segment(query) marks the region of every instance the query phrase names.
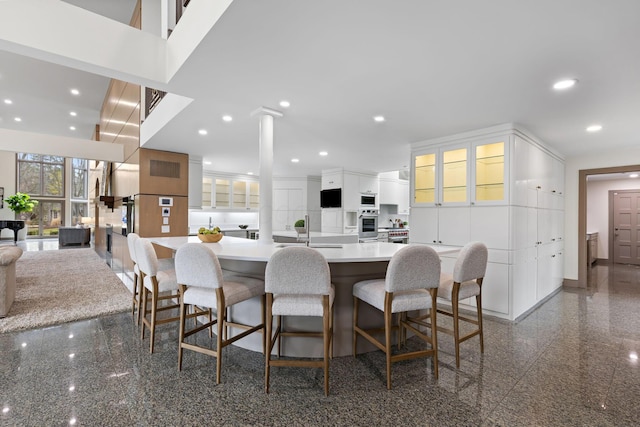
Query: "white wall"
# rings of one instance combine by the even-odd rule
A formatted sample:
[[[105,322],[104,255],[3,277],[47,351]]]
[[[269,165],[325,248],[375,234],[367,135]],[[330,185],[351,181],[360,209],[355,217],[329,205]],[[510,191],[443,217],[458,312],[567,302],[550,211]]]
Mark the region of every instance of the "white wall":
[[[609,190],[625,190],[640,189],[640,179],[627,179],[604,181],[587,181],[587,232],[598,232],[598,239],[597,258],[602,259],[609,259]]]
[[[615,151],[608,151],[603,148],[603,152],[569,158],[565,161],[565,240],[564,244],[565,252],[565,262],[564,275],[565,279],[577,280],[578,276],[578,196],[579,178],[578,174],[580,170],[632,165],[640,163],[640,142],[636,142],[632,147]]]
[[[16,178],[15,161],[15,153],[12,152],[0,151],[0,187],[4,187],[4,198],[7,198],[15,193],[15,182]],[[7,203],[3,202],[4,207],[0,211],[0,219],[7,220],[11,220],[15,219],[15,215],[8,207]],[[0,237],[5,238],[13,238],[13,231],[6,229],[8,230],[2,230]]]

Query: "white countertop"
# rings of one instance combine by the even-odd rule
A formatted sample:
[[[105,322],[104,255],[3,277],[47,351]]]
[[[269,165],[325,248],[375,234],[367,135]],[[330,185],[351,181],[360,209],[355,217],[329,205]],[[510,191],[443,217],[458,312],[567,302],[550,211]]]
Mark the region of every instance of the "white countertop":
[[[332,233],[328,232],[324,232],[310,231],[310,238],[319,237],[334,237],[353,236],[355,234]],[[274,236],[297,238],[299,234],[294,230],[285,230],[283,231],[273,231],[272,234]],[[299,237],[307,237],[307,233],[302,233]]]
[[[217,243],[201,243],[197,236],[180,236],[178,237],[153,237],[148,240],[160,246],[166,247],[175,251],[181,246],[188,242],[193,243],[199,243],[207,246],[221,259],[267,262],[275,252],[292,244],[281,244],[277,243],[267,244],[254,240],[225,236]],[[325,256],[328,262],[338,263],[345,262],[366,262],[389,261],[396,252],[407,245],[401,245],[384,242],[373,242],[369,243],[353,243],[338,245],[311,245]],[[457,252],[460,248],[434,245],[430,245],[440,254],[453,253]]]

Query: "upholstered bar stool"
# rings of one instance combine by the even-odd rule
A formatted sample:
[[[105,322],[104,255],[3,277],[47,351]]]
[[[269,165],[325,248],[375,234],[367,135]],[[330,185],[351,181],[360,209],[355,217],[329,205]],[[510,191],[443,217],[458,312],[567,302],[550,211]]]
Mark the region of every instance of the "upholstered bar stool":
[[[132,316],[136,322],[136,324],[140,324],[141,316],[142,287],[141,280],[140,283],[140,287],[138,287],[140,272],[137,259],[135,252],[135,241],[141,237],[135,233],[127,233],[127,241],[130,258],[133,263],[133,272],[132,305]],[[162,259],[158,259],[158,270],[164,271],[174,269],[174,260],[171,258],[164,258]]]
[[[461,343],[477,335],[479,336],[481,354],[484,350],[482,315],[482,285],[486,270],[488,255],[487,247],[482,242],[471,242],[464,246],[456,259],[453,274],[442,274],[437,297],[449,301],[451,305],[451,311],[440,308],[438,313],[453,317],[453,330],[439,327],[438,330],[454,336],[456,359],[456,367],[460,367],[460,343]],[[475,296],[477,318],[475,319],[460,315],[459,308],[459,301]],[[464,336],[460,336],[460,321],[473,324],[478,327]]]
[[[270,370],[271,366],[283,366],[324,368],[324,392],[326,397],[329,392],[329,360],[332,348],[334,287],[331,283],[330,271],[328,263],[322,254],[315,250],[307,247],[287,247],[272,255],[267,264],[265,273],[267,345],[265,367],[265,392],[269,393]],[[323,339],[323,360],[273,359],[271,354],[276,341],[278,341],[278,357],[280,353],[281,340],[283,336],[318,337]],[[285,331],[281,323],[282,316],[311,316],[322,317],[322,332],[300,331]],[[273,317],[278,318],[276,331],[272,335]]]
[[[176,253],[175,260],[177,281],[180,289],[180,317],[178,367],[181,371],[183,350],[187,349],[216,357],[216,384],[221,383],[222,349],[228,345],[254,332],[263,332],[263,350],[265,341],[264,329],[265,321],[265,288],[263,280],[236,275],[228,275],[225,279],[216,254],[204,245],[197,243],[189,243],[179,248]],[[255,297],[261,297],[261,322],[257,325],[248,325],[231,322],[227,318],[227,308],[239,303]],[[186,338],[212,326],[217,325],[215,350],[186,342]],[[209,321],[186,331],[187,308],[193,306],[195,315],[200,308],[208,308]],[[227,327],[245,329],[240,334],[229,337],[226,333]],[[215,309],[216,319],[211,319],[211,309]]]
[[[367,280],[356,283],[353,288],[353,353],[356,357],[357,337],[362,336],[386,354],[387,389],[392,389],[391,372],[392,362],[427,356],[433,356],[434,376],[438,379],[438,362],[437,331],[432,329],[430,337],[415,326],[412,318],[404,316],[406,312],[418,310],[429,310],[431,321],[435,323],[437,289],[440,279],[440,260],[436,251],[427,246],[409,245],[396,252],[390,261],[384,279]],[[384,316],[384,329],[363,329],[358,326],[359,301],[365,302],[382,312]],[[397,330],[397,341],[400,348],[404,329],[408,329],[427,344],[431,348],[392,355],[392,332]],[[386,339],[382,342],[373,336],[383,332]],[[398,313],[398,326],[393,326],[392,317]]]
[[[175,270],[160,270],[157,256],[151,242],[144,238],[139,238],[134,242],[135,254],[139,269],[142,286],[141,310],[141,319],[142,323],[141,334],[143,340],[145,333],[145,328],[150,329],[150,351],[152,354],[154,350],[155,332],[156,326],[162,324],[179,320],[179,316],[157,319],[158,312],[162,312],[178,308],[179,304],[175,300],[179,299]],[[151,293],[151,310],[147,310],[148,298],[148,293]],[[169,301],[168,305],[159,306],[161,301]],[[147,320],[147,314],[151,315]]]

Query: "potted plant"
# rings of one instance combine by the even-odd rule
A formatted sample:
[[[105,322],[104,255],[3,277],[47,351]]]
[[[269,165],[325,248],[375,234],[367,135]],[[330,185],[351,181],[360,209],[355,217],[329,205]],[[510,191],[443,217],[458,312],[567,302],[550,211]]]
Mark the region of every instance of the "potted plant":
[[[302,234],[306,233],[305,220],[303,219],[299,219],[294,223],[294,227],[298,234]]]
[[[24,216],[21,214],[32,212],[34,208],[39,202],[35,200],[31,200],[31,197],[27,194],[18,192],[12,196],[8,197],[5,201],[8,205],[10,210],[12,210],[16,215],[20,215],[21,219],[24,220]]]

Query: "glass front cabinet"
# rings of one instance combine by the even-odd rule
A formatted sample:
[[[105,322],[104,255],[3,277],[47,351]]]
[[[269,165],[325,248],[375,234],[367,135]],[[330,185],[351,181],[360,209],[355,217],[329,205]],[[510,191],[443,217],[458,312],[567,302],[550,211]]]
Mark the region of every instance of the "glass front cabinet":
[[[256,181],[218,177],[209,177],[205,176],[203,179],[203,193],[202,200],[203,208],[210,208],[240,210],[259,210],[259,183]]]
[[[506,204],[508,200],[508,159],[509,135],[505,137],[462,144],[430,148],[412,152],[412,159],[412,206],[459,206],[481,204]]]

